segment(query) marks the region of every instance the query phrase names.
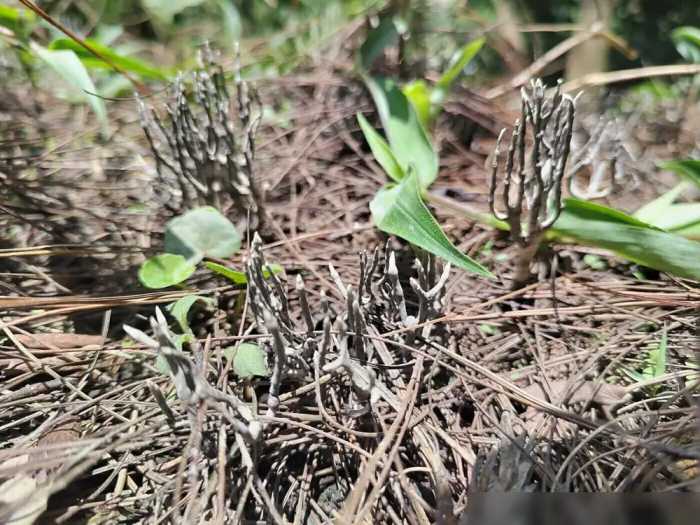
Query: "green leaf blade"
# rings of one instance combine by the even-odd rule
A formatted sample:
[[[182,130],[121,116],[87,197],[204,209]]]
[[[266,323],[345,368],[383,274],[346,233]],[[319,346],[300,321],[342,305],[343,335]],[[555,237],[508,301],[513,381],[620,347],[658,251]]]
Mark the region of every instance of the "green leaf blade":
[[[365,76],[365,82],[372,96],[384,128],[391,150],[405,174],[411,166],[416,172],[422,189],[427,189],[437,177],[438,169],[438,157],[412,105],[402,91],[392,80],[379,77],[373,78]]]
[[[358,113],[357,118],[358,122],[366,140],[376,160],[384,170],[390,178],[399,183],[403,179],[405,174],[384,138],[372,127],[362,114]]]
[[[175,285],[184,281],[192,275],[195,270],[195,266],[190,263],[181,255],[165,253],[147,259],[142,265],[139,270],[138,276],[140,281],[145,287],[153,289],[159,289]]]
[[[166,252],[181,255],[193,264],[197,263],[206,256],[224,258],[231,256],[240,249],[241,237],[233,224],[217,210],[212,207],[205,206],[191,210],[182,215],[169,221],[166,227],[164,244]]]
[[[444,233],[435,219],[420,198],[416,174],[410,173],[401,183],[391,188],[382,188],[370,203],[370,208],[374,222],[380,230],[397,236],[436,255],[465,270],[487,277],[494,277],[489,271],[478,263],[460,252],[450,241]]]
[[[235,347],[229,347],[224,350],[224,354],[227,359],[232,359],[233,370],[236,375],[242,379],[250,380],[253,377],[266,377],[270,375],[270,371],[267,365],[265,352],[261,347],[255,344],[245,342]]]
[[[681,277],[700,281],[700,243],[682,237],[651,226],[619,211],[593,203],[576,199],[566,199],[561,215],[550,231],[550,236],[572,239],[585,244],[610,250],[623,257],[636,263]]]
[[[126,71],[137,74],[144,79],[163,80],[167,80],[169,75],[159,69],[144,62],[136,58],[122,55],[118,53],[109,47],[93,39],[86,39],[85,42],[96,51],[116,65]],[[112,68],[109,64],[98,58],[78,43],[71,39],[65,38],[57,38],[47,47],[51,50],[69,50],[74,52],[83,63],[89,67],[105,69]]]
[[[79,90],[82,98],[89,103],[102,126],[107,126],[107,115],[106,108],[102,99],[94,95],[97,91],[93,82],[87,72],[87,70],[73,50],[53,50],[45,48],[35,43],[31,43],[31,47],[34,52],[68,83]]]

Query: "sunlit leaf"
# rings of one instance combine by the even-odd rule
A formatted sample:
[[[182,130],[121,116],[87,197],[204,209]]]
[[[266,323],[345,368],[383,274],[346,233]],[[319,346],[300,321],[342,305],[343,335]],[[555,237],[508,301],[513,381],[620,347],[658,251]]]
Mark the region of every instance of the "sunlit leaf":
[[[175,302],[169,305],[168,309],[179,325],[182,332],[186,334],[191,331],[188,320],[188,315],[193,305],[198,301],[207,304],[213,304],[213,299],[193,294],[182,297]]]
[[[78,90],[79,95],[90,104],[98,119],[103,125],[107,125],[107,115],[105,106],[102,99],[94,95],[97,91],[83,64],[73,50],[53,50],[47,49],[33,42],[31,45],[32,50],[67,82]]]
[[[271,375],[266,363],[266,356],[264,350],[258,345],[244,342],[236,347],[232,346],[224,349],[224,355],[228,360],[233,359],[232,364],[234,373],[239,377],[243,379],[249,379],[255,376],[262,377],[266,377]]]
[[[374,157],[390,178],[399,183],[404,176],[404,172],[395,157],[386,141],[367,121],[362,114],[357,113],[357,119],[366,140],[369,145]]]
[[[195,264],[206,256],[221,258],[229,257],[240,249],[241,237],[233,224],[217,210],[212,207],[199,207],[169,221],[166,226],[164,243],[166,252],[182,255]]]
[[[154,18],[160,22],[167,25],[172,23],[174,16],[187,8],[197,6],[202,4],[207,0],[140,0],[145,10]]]
[[[484,276],[492,277],[491,273],[478,263],[460,252],[448,239],[437,222],[421,199],[418,185],[417,176],[413,173],[409,173],[398,185],[381,189],[370,203],[370,208],[374,222],[380,230],[397,236],[442,258],[456,266]]]
[[[432,98],[431,102],[436,105],[441,105],[449,91],[453,83],[456,79],[482,48],[486,39],[482,37],[464,45],[454,58],[450,66],[440,78],[437,83],[432,93]]]
[[[138,59],[132,57],[124,56],[116,52],[109,47],[95,40],[90,39],[86,39],[85,42],[96,51],[116,65],[127,72],[134,73],[145,79],[165,80],[169,77],[165,72]],[[71,39],[65,38],[58,38],[49,44],[49,49],[54,50],[70,50],[74,52],[88,68],[111,69],[111,66],[106,62],[98,58],[78,43]]]
[[[195,266],[187,261],[182,255],[168,253],[164,253],[147,259],[142,265],[138,272],[139,279],[143,285],[149,288],[157,289],[166,287],[181,283],[191,276],[195,270]]]
[[[420,79],[411,82],[405,85],[402,90],[404,94],[408,99],[416,112],[419,120],[425,129],[428,129],[431,123],[433,111],[431,99],[431,90],[424,80]]]
[[[692,159],[684,159],[680,160],[669,161],[658,164],[660,168],[675,172],[689,180],[699,187],[700,187],[700,160]]]
[[[595,203],[574,199],[566,199],[564,208],[558,220],[549,231],[548,236],[571,239],[585,244],[610,250],[631,261],[651,268],[685,278],[700,280],[700,243],[654,227],[621,212]]]
[[[369,89],[383,125],[391,150],[405,173],[412,166],[416,173],[422,190],[426,188],[436,179],[438,170],[438,158],[412,105],[396,84],[391,79],[365,77],[365,82]]]
[[[235,270],[214,262],[206,261],[205,266],[214,272],[230,280],[236,284],[247,284],[247,277],[245,273],[240,271]],[[267,264],[263,270],[263,277],[268,278],[271,273],[277,274],[283,272],[282,266],[278,264]]]
[[[700,63],[700,28],[689,26],[683,26],[672,31],[671,36],[678,52],[687,60],[694,63]]]
[[[690,183],[682,182],[673,188],[657,198],[643,206],[634,213],[634,217],[644,222],[658,226],[664,228],[658,225],[657,221],[662,220],[669,212],[673,204],[680,195],[690,187]]]

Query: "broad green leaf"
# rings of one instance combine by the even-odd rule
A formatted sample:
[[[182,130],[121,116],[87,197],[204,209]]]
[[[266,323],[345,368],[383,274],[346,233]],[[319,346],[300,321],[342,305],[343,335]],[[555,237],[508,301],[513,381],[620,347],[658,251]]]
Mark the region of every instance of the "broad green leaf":
[[[229,257],[240,249],[241,238],[234,225],[215,208],[209,206],[197,208],[169,221],[166,227],[164,244],[166,252],[178,254],[187,258],[189,262],[195,264],[206,256],[221,258]]]
[[[377,27],[369,31],[366,38],[359,51],[358,60],[360,69],[364,71],[368,71],[376,59],[383,51],[387,47],[393,44],[398,40],[399,34],[396,24],[392,18],[386,17],[382,19]]]
[[[207,0],[142,0],[142,4],[145,10],[154,18],[160,22],[167,25],[172,24],[174,16],[187,8],[197,6],[205,2]]]
[[[139,279],[144,286],[153,289],[158,289],[178,284],[184,281],[194,273],[195,267],[190,263],[181,255],[167,253],[154,256],[148,259],[142,264],[138,274]]]
[[[442,104],[454,81],[464,69],[478,53],[485,43],[485,38],[482,37],[466,44],[455,57],[451,65],[438,81],[433,92],[433,96],[432,103],[438,106]]]
[[[675,172],[689,180],[699,187],[700,187],[700,160],[692,159],[685,159],[681,160],[669,161],[658,164],[660,168]]]
[[[641,221],[661,227],[657,222],[669,214],[670,209],[675,201],[682,193],[688,189],[690,185],[686,182],[682,182],[662,195],[645,205],[634,213],[634,217]]]
[[[575,199],[566,199],[565,204],[560,217],[548,233],[549,238],[561,237],[575,240],[581,243],[610,250],[627,259],[639,264],[685,278],[700,280],[700,243],[682,237],[653,227],[619,211],[586,201]]]
[[[234,373],[239,377],[243,379],[249,379],[255,376],[262,377],[266,377],[271,375],[266,363],[266,356],[264,350],[256,344],[248,343],[243,342],[236,347],[229,347],[223,350],[225,358],[233,360],[232,364]]]
[[[392,80],[379,77],[373,78],[365,76],[365,82],[372,96],[381,120],[392,151],[405,174],[411,165],[417,174],[421,189],[425,189],[437,178],[438,166],[438,158],[413,107],[401,90]]]
[[[171,314],[179,324],[182,332],[186,334],[191,332],[188,320],[188,314],[194,304],[198,301],[200,301],[206,304],[213,304],[213,299],[192,294],[185,296],[170,304],[168,308]]]
[[[410,82],[404,86],[402,91],[411,103],[421,123],[425,129],[428,129],[432,121],[433,109],[431,101],[431,91],[425,81],[421,79]]]
[[[399,183],[404,176],[404,172],[396,159],[389,146],[382,136],[369,124],[362,114],[358,113],[357,119],[366,140],[370,147],[375,159],[389,176],[389,177]]]
[[[677,203],[668,207],[666,214],[650,222],[655,226],[676,233],[700,222],[700,203]]]
[[[683,26],[676,29],[670,34],[678,52],[688,61],[696,63],[700,63],[700,28],[689,26]]]
[[[397,185],[381,189],[370,203],[370,208],[374,222],[380,230],[397,236],[438,256],[463,269],[485,276],[492,277],[491,273],[478,263],[460,252],[448,239],[437,222],[421,199],[419,191],[417,176],[411,172]]]
[[[102,99],[94,95],[97,91],[83,64],[73,50],[53,50],[47,49],[35,43],[31,43],[32,50],[67,82],[79,90],[80,96],[90,104],[98,119],[105,127],[107,124],[107,115],[105,106]]]
[[[169,76],[159,69],[144,62],[136,58],[124,56],[116,52],[107,46],[95,40],[89,39],[85,39],[86,43],[103,56],[119,67],[128,72],[134,73],[146,79],[166,80]],[[54,50],[70,50],[74,52],[88,68],[111,69],[109,64],[98,58],[78,43],[71,39],[65,38],[58,38],[49,44],[49,49]]]
[[[245,273],[227,267],[210,261],[206,261],[205,266],[214,272],[230,280],[236,284],[247,284],[247,277]],[[269,277],[271,273],[277,274],[282,272],[283,270],[282,266],[278,264],[268,264],[263,270],[263,275],[265,278]]]

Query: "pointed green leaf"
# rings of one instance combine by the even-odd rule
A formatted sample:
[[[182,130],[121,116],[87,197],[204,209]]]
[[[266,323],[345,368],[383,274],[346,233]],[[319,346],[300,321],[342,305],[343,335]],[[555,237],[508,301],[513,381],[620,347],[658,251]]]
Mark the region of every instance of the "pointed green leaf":
[[[121,55],[109,47],[93,39],[85,39],[86,43],[107,59],[124,70],[136,74],[145,79],[166,80],[169,76],[157,68],[135,58]],[[74,52],[87,67],[106,69],[110,69],[111,66],[91,53],[81,45],[73,40],[68,38],[58,38],[49,45],[49,50],[70,50]]]
[[[365,82],[373,98],[392,152],[405,174],[411,165],[417,174],[421,189],[425,189],[436,179],[438,170],[438,158],[413,107],[401,90],[392,80],[381,78],[372,78],[365,76]]]
[[[405,85],[402,90],[404,94],[408,99],[412,105],[417,115],[419,120],[424,128],[428,129],[431,123],[433,110],[431,99],[431,91],[425,81],[419,79]]]
[[[196,268],[181,255],[165,253],[149,258],[144,262],[139,270],[138,276],[141,283],[148,288],[157,289],[166,287],[181,283],[191,276]]]
[[[33,42],[31,45],[32,50],[67,82],[79,90],[80,96],[90,104],[98,119],[103,125],[107,125],[107,115],[105,106],[102,99],[94,95],[97,91],[83,64],[74,52],[70,50],[53,50],[47,49]]]
[[[476,56],[483,46],[486,40],[483,37],[465,44],[453,60],[452,64],[436,83],[436,88],[446,94],[454,81],[471,61]]]
[[[688,182],[682,182],[662,195],[645,205],[634,213],[634,217],[641,221],[661,227],[657,222],[667,216],[676,199],[691,186]]]
[[[700,160],[692,159],[685,159],[681,160],[669,161],[658,164],[660,168],[675,172],[689,180],[699,187],[700,187]]]
[[[375,159],[389,176],[389,177],[399,183],[404,176],[404,172],[392,152],[389,146],[382,136],[369,124],[362,114],[358,113],[357,119],[365,138],[370,147]]]
[[[214,272],[230,280],[236,284],[247,284],[247,277],[244,272],[238,271],[210,261],[206,261],[205,266]],[[282,266],[278,264],[267,264],[263,270],[263,277],[268,278],[271,273],[277,274],[283,272]]]
[[[380,230],[397,236],[438,256],[463,269],[485,276],[492,277],[491,273],[478,263],[460,252],[448,239],[437,222],[421,199],[419,192],[417,177],[414,173],[410,173],[397,185],[381,189],[370,203],[370,208],[374,222]]]
[[[195,264],[206,256],[221,258],[229,257],[240,249],[241,237],[234,225],[215,208],[209,206],[197,208],[169,221],[166,227],[164,245],[167,252],[182,255]]]
[[[642,222],[617,210],[593,203],[576,199],[566,199],[565,204],[560,217],[548,233],[548,237],[573,239],[581,243],[610,250],[633,262],[682,277],[700,281],[700,243],[664,231]]]

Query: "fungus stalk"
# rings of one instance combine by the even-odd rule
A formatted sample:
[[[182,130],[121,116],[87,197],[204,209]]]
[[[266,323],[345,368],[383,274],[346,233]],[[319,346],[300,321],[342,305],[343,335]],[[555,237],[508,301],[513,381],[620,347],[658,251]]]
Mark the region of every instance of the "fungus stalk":
[[[506,130],[501,130],[493,157],[489,201],[491,212],[500,220],[507,222],[510,228],[510,237],[518,246],[519,250],[512,285],[513,290],[523,287],[531,278],[531,265],[546,231],[557,219],[561,211],[561,190],[572,137],[575,108],[575,99],[562,93],[559,84],[551,95],[547,94],[543,83],[539,79],[531,82],[529,90],[522,89],[521,118],[514,124],[507,152],[503,155],[501,147]],[[500,194],[501,204],[496,203],[500,170],[504,171]]]

